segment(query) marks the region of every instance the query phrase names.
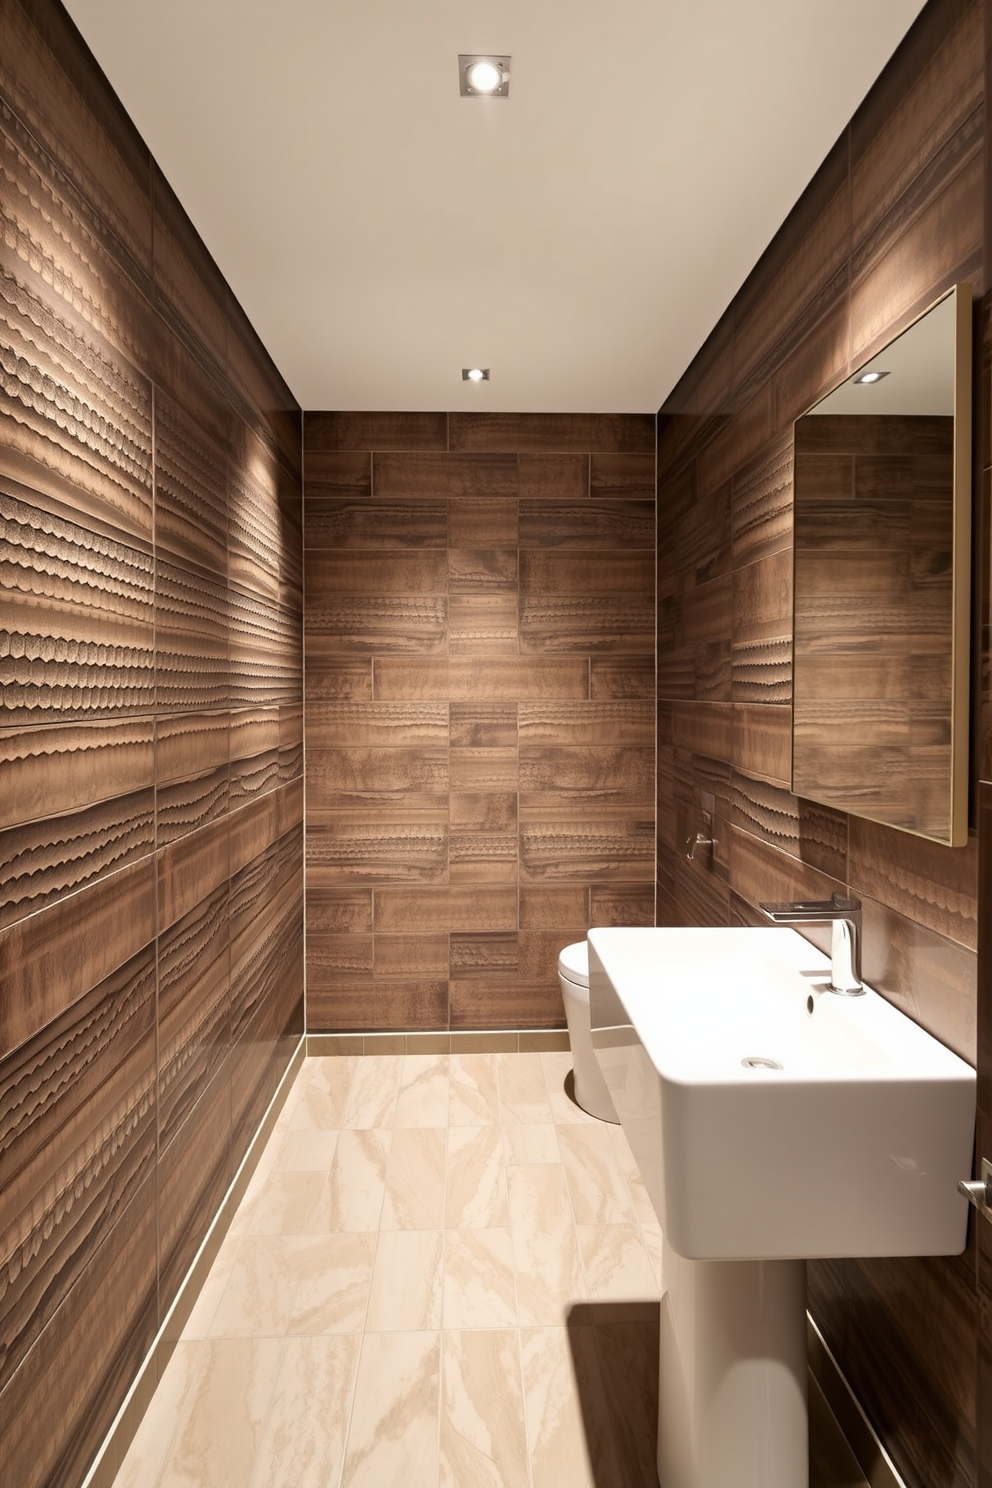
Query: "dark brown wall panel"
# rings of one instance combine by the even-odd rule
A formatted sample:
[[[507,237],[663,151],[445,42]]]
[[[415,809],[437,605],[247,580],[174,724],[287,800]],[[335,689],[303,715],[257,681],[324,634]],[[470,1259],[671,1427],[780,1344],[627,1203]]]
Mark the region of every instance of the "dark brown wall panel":
[[[0,1183],[0,1476],[25,1488],[77,1488],[185,1275],[302,1030],[302,518],[300,413],[204,247],[58,3],[0,4],[0,184],[7,214],[0,254],[0,337],[9,353],[0,398],[4,458],[0,486]]]
[[[852,892],[864,903],[864,972],[873,985],[969,1060],[976,1057],[976,842],[954,851],[791,796],[792,516],[792,421],[958,279],[972,282],[979,326],[988,323],[983,262],[989,248],[983,203],[986,0],[932,0],[659,415],[658,540],[658,915],[660,924],[758,923],[758,903]],[[975,1463],[977,1293],[971,1254],[960,1260],[819,1262],[809,1268],[812,1312],[909,1486],[986,1483]],[[981,346],[976,350],[977,446],[988,465],[989,392]],[[716,847],[690,864],[681,850],[712,797]],[[988,629],[976,605],[977,674],[988,669]],[[825,508],[822,540],[843,539]]]
[[[314,1030],[545,1027],[564,1023],[556,972],[557,951],[595,923],[647,923],[654,913],[654,422],[641,416],[328,414],[305,416],[305,471],[308,1027]]]

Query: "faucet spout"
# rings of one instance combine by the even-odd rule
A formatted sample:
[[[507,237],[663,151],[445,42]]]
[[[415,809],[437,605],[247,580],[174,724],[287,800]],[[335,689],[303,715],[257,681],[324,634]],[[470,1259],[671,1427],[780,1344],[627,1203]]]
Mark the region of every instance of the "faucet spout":
[[[831,980],[828,989],[842,995],[860,995],[865,991],[860,978],[860,950],[862,913],[860,901],[835,893],[829,901],[799,901],[791,903],[759,905],[762,912],[772,923],[791,924],[830,923],[831,927]]]

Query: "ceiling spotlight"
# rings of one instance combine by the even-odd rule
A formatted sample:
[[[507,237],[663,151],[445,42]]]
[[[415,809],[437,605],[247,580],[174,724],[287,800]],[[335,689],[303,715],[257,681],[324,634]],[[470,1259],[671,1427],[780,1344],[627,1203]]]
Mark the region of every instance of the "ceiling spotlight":
[[[508,97],[509,91],[511,57],[491,54],[459,54],[460,96]]]
[[[462,368],[462,380],[477,383],[490,380],[490,369],[474,368]]]
[[[885,371],[878,371],[872,370],[864,373],[853,380],[855,385],[872,385],[890,374]]]

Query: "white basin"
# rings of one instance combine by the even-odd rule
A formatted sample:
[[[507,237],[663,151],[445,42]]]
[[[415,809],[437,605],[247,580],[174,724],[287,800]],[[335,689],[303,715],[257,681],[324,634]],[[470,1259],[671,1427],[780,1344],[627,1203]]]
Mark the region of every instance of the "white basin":
[[[971,1173],[976,1097],[975,1071],[873,990],[854,998],[825,991],[830,964],[807,940],[789,928],[594,929],[589,934],[592,1043],[668,1243],[685,1258],[728,1260],[958,1253],[965,1247],[968,1206],[955,1185]],[[783,1068],[747,1067],[747,1059],[772,1060]]]

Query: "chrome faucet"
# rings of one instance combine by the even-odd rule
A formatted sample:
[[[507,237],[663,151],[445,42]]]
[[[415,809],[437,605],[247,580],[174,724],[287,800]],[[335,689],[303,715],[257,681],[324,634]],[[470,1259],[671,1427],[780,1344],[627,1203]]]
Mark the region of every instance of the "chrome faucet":
[[[828,990],[843,995],[854,996],[863,994],[864,988],[860,978],[860,950],[862,913],[860,901],[834,893],[830,901],[804,901],[781,904],[763,904],[759,907],[768,919],[777,924],[831,923],[831,979]]]

